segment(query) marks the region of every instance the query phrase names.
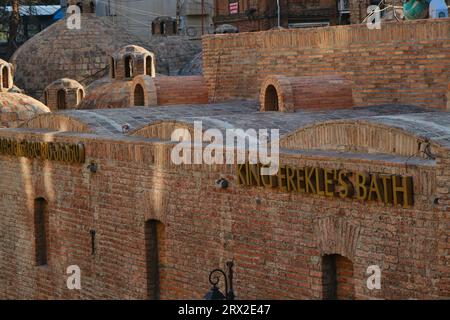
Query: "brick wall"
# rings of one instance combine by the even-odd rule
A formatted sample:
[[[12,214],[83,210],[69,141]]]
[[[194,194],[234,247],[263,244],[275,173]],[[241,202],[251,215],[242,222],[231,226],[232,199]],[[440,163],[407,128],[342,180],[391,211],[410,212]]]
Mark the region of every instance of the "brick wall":
[[[133,80],[132,91],[131,105],[143,105],[147,106],[164,105],[198,104],[204,104],[208,103],[208,93],[205,81],[203,76],[174,76],[168,77],[164,76],[152,78],[148,76],[138,76]],[[143,94],[136,95],[136,88],[139,88],[140,93],[143,90]],[[138,104],[136,100],[143,100],[145,103]],[[141,90],[138,86],[142,88]]]
[[[353,107],[352,89],[350,82],[341,76],[331,75],[324,76],[302,77],[269,76],[262,84],[259,97],[260,105],[260,111],[274,111],[293,112],[298,109],[332,109],[349,108]]]
[[[208,85],[210,101],[221,101],[238,98],[257,99],[262,81],[269,75],[304,76],[331,74],[341,74],[352,82],[355,105],[369,105],[397,102],[439,108],[446,108],[447,85],[450,81],[450,73],[447,72],[450,66],[450,19],[439,19],[397,23],[383,23],[381,30],[370,30],[364,25],[356,25],[304,30],[278,30],[255,33],[213,36],[207,36],[203,38],[204,75]]]
[[[349,1],[350,7],[350,22],[353,24],[357,24],[361,23],[363,19],[367,16],[367,9],[370,4],[370,0],[351,0]],[[389,1],[385,2],[388,3]]]
[[[430,298],[449,297],[450,289],[448,259],[448,216],[450,177],[448,151],[435,150],[439,157],[436,165],[418,165],[405,167],[403,162],[384,160],[372,161],[368,156],[349,160],[321,155],[282,154],[281,162],[295,166],[318,166],[326,168],[344,168],[349,170],[413,175],[415,184],[415,207],[407,209],[337,198],[330,199],[315,195],[305,195],[258,188],[236,186],[234,165],[174,166],[169,164],[170,145],[140,141],[135,143],[86,135],[53,137],[54,141],[85,142],[87,163],[93,160],[98,164],[98,171],[92,174],[85,166],[0,156],[0,239],[0,298],[51,298],[146,299],[149,294],[146,245],[145,222],[153,218],[165,226],[158,231],[160,298],[201,298],[209,290],[208,275],[212,269],[223,266],[228,259],[234,258],[236,267],[236,294],[239,299],[301,299],[322,297],[322,270],[321,257],[325,254],[339,254],[351,260],[353,267],[354,298]],[[33,212],[34,198],[44,197],[48,202],[49,226],[48,267],[35,267]],[[382,290],[378,292],[366,289],[366,267],[377,263],[382,269]],[[66,267],[75,264],[81,267],[82,274],[82,291],[71,291],[66,288]],[[46,139],[39,134],[2,132],[2,137]],[[226,190],[216,188],[215,180],[225,176],[231,183]],[[96,252],[92,256],[90,230],[96,230]],[[439,198],[439,205],[433,201],[435,196]]]

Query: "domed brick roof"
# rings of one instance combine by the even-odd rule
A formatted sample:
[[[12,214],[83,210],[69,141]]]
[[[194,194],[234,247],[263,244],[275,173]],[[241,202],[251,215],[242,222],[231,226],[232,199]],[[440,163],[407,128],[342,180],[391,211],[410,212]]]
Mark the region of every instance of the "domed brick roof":
[[[81,18],[81,29],[68,29],[67,20],[63,19],[55,23],[30,39],[17,50],[11,59],[15,67],[15,83],[29,94],[37,98],[41,96],[45,87],[57,79],[68,78],[81,82],[98,73],[103,69],[107,69],[110,54],[132,41],[133,36],[102,18],[85,13]]]
[[[112,80],[108,77],[105,77],[93,82],[87,89],[87,94],[78,106],[77,109],[104,109],[128,107],[131,105],[130,98],[133,82],[127,81],[116,81]]]
[[[68,29],[67,24],[67,19],[63,19],[53,24],[29,40],[16,51],[11,60],[15,68],[15,83],[33,97],[40,98],[46,86],[59,78],[68,78],[76,80],[85,85],[107,74],[111,55],[119,49],[131,44],[137,44],[156,54],[158,73],[177,74],[180,68],[193,58],[201,49],[200,44],[181,37],[154,37],[149,41],[144,43],[126,30],[117,26],[107,17],[99,17],[89,14],[82,14],[81,19],[81,29]],[[135,46],[135,50],[142,50]]]
[[[150,52],[146,49],[140,46],[136,45],[128,45],[118,50],[113,56],[122,57],[126,55],[143,55],[150,54]]]
[[[84,88],[78,81],[71,79],[66,78],[62,78],[55,81],[48,85],[46,89],[82,89]]]
[[[51,112],[49,108],[39,101],[33,98],[23,94],[19,93],[0,93],[0,127],[17,127],[34,116],[42,113],[46,113]]]

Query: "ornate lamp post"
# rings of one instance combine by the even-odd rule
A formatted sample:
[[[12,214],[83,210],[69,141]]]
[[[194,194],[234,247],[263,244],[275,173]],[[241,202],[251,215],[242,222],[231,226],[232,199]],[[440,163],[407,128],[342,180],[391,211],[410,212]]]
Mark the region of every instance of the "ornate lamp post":
[[[215,269],[210,273],[209,277],[209,281],[213,286],[210,291],[203,297],[207,300],[234,300],[235,298],[233,287],[233,270],[234,262],[230,261],[226,263],[228,274],[221,269]],[[219,290],[217,286],[220,281],[221,274],[224,278],[225,284],[225,295]]]

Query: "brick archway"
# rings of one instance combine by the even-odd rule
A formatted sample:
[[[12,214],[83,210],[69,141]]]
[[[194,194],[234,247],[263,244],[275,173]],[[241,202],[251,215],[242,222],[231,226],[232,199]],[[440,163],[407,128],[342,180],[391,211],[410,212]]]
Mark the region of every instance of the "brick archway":
[[[144,90],[141,84],[136,84],[134,91],[134,106],[144,106],[145,104],[145,97]]]
[[[360,227],[348,221],[344,218],[340,218],[331,216],[323,218],[317,220],[315,226],[315,232],[318,248],[321,254],[322,284],[322,295],[323,299],[342,299],[347,300],[354,299],[355,295],[355,285],[354,268],[353,263],[361,231]]]
[[[284,76],[268,76],[261,86],[260,97],[260,111],[264,112],[267,111],[276,111],[287,112],[294,111],[294,101],[292,89],[291,84],[288,78]],[[275,104],[277,108],[273,108]]]
[[[353,300],[355,297],[355,284],[353,262],[346,257],[336,254],[322,256],[322,296],[324,300]]]
[[[262,84],[260,94],[260,111],[274,111],[275,99],[274,91],[276,91],[278,110],[282,112],[293,112],[300,109],[320,110],[327,109],[340,109],[353,107],[353,101],[351,83],[342,76],[338,75],[305,76],[297,77],[289,77],[277,75],[268,76]]]
[[[325,217],[317,221],[315,227],[315,233],[318,247],[322,255],[338,254],[353,260],[355,254],[361,231],[360,227],[347,221],[345,218]]]

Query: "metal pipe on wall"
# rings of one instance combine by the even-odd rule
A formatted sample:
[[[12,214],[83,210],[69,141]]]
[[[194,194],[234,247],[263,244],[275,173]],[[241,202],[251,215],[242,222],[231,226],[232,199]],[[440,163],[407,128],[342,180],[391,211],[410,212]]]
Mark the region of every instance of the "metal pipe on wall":
[[[277,0],[277,8],[278,14],[277,12],[278,20],[278,27],[280,27],[281,21],[280,6],[280,2],[281,1]]]

